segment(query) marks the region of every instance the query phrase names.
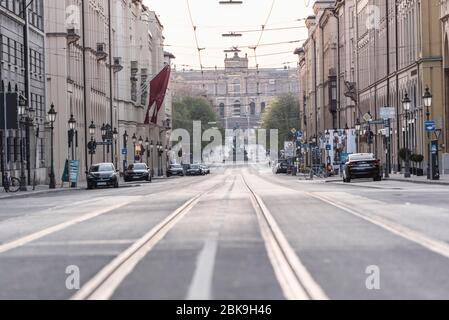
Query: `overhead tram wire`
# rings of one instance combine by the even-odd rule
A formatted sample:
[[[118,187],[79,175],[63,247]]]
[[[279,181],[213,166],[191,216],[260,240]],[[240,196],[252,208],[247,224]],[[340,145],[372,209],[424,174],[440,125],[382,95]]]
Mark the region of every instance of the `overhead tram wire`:
[[[196,46],[196,48],[198,52],[198,57],[201,71],[202,77],[202,81],[203,89],[205,88],[204,73],[202,61],[201,52],[203,50],[205,50],[205,48],[200,48],[198,38],[197,32],[197,28],[195,24],[194,23],[191,9],[189,0],[186,0],[188,11],[188,12],[193,30],[194,31],[194,35]]]

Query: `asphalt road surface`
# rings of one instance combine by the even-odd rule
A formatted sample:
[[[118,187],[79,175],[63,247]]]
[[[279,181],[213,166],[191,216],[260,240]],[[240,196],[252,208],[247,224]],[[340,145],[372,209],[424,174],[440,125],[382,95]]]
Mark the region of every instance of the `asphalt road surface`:
[[[213,169],[211,176],[176,178],[138,186],[89,191],[83,190],[0,200],[0,299],[269,299],[449,299],[449,190],[447,186],[424,185],[387,181],[377,182],[363,181],[347,184],[337,182],[307,181],[283,175],[275,176],[266,168],[254,166]]]

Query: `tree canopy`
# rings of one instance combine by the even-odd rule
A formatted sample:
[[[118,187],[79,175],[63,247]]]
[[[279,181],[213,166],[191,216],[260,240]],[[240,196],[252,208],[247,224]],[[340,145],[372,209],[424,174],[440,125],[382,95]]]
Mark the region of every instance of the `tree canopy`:
[[[291,133],[292,128],[297,128],[299,121],[299,102],[296,97],[291,94],[285,94],[277,97],[268,107],[262,119],[262,128],[266,129],[268,133],[270,129],[277,129],[279,132],[279,137],[278,146],[282,148],[284,144],[284,141],[290,140],[294,138],[292,131]]]

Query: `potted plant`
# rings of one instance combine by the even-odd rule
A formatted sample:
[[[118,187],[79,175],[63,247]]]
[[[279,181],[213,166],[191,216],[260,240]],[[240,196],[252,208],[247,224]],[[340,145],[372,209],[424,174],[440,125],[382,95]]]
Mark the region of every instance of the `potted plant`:
[[[417,171],[416,164],[417,164],[416,157],[418,155],[414,154],[411,154],[410,159],[411,164],[412,162],[411,172],[413,175],[417,175]]]
[[[424,175],[424,171],[421,167],[421,164],[424,160],[424,156],[420,154],[416,154],[414,158],[414,162],[418,164],[419,168],[416,169],[416,175],[418,176],[422,176]]]

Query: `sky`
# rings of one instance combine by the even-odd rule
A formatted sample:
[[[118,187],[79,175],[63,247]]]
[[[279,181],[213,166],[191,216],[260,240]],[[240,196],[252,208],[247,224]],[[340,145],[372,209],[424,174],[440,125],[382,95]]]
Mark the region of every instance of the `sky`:
[[[198,48],[204,48],[201,52],[201,63],[205,69],[214,67],[223,68],[225,53],[222,51],[233,46],[239,46],[242,51],[240,55],[248,54],[250,67],[255,67],[256,61],[260,68],[268,67],[273,68],[277,67],[281,68],[288,63],[289,67],[296,67],[298,59],[293,52],[307,36],[307,30],[302,19],[312,14],[312,8],[313,0],[243,0],[243,5],[220,5],[218,0],[144,0],[144,2],[152,11],[156,11],[164,27],[165,49],[176,56],[174,63],[177,69],[200,69],[200,65],[196,41],[189,13],[188,5],[189,3],[193,24],[197,29]],[[242,31],[243,36],[238,38],[223,38],[222,33]],[[254,50],[246,47],[257,45],[262,34],[260,45],[256,50],[257,60],[254,56]],[[265,31],[261,34],[262,26],[266,24]],[[271,30],[269,29],[292,28],[281,30]],[[291,42],[280,44],[280,42]]]

